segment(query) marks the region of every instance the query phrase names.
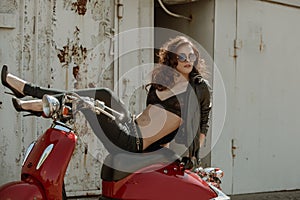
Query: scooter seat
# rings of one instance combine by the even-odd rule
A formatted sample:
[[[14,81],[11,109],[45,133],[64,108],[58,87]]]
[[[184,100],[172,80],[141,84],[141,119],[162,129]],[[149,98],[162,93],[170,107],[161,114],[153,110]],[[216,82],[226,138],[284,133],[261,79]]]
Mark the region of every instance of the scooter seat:
[[[117,181],[124,178],[129,175],[143,168],[157,163],[164,164],[169,164],[181,158],[171,150],[166,148],[163,148],[157,151],[148,153],[118,153],[114,155],[110,154],[105,158],[103,166],[102,165],[101,176],[102,180],[109,181]]]

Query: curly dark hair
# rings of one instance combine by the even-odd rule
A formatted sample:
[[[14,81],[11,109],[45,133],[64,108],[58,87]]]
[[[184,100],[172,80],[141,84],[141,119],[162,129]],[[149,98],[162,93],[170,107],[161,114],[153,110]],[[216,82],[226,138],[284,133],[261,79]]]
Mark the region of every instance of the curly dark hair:
[[[200,68],[203,63],[203,59],[200,59],[200,55],[199,52],[192,42],[183,36],[178,36],[171,39],[164,44],[159,50],[157,55],[159,59],[158,63],[155,67],[152,74],[152,81],[149,85],[153,86],[156,90],[162,91],[168,88],[170,88],[175,84],[174,79],[175,76],[179,76],[179,72],[175,71],[178,64],[177,56],[176,52],[179,47],[187,44],[191,46],[197,58],[193,64],[193,68],[189,75],[190,81],[194,76],[200,75]]]

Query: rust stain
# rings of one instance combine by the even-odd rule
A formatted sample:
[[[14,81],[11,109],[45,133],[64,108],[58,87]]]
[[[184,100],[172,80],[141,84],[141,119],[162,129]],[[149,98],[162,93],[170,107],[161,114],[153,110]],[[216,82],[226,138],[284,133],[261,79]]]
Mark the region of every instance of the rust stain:
[[[88,86],[90,88],[96,88],[96,85],[93,83],[89,83]]]
[[[58,48],[59,52],[57,55],[61,63],[66,64],[68,64],[70,62],[69,49],[69,42],[68,40],[67,45],[63,46],[63,49],[59,49]]]
[[[31,43],[31,38],[29,34],[25,34],[24,37],[23,52],[24,62],[23,60],[24,69],[25,67],[28,71],[30,63],[31,59],[31,48],[30,41]]]
[[[87,0],[77,0],[76,2],[72,3],[71,8],[71,10],[76,10],[74,11],[80,15],[85,15],[85,14],[87,10]]]
[[[52,23],[55,27],[56,26],[57,20],[56,13],[56,8],[57,10],[56,6],[57,8],[56,1],[57,0],[53,0],[52,15]]]
[[[78,77],[80,66],[86,58],[87,56],[87,48],[82,45],[79,43],[80,41],[79,35],[80,31],[78,27],[77,26],[74,32],[74,38],[73,40],[69,39],[67,40],[67,44],[62,47],[62,49],[60,49],[56,47],[57,53],[60,63],[62,63],[64,68],[64,66],[69,66],[70,62],[74,64],[73,69],[73,75],[76,80],[78,79]]]
[[[101,20],[107,18],[107,16],[111,16],[111,7],[106,5],[109,1],[109,0],[64,0],[64,7],[65,9],[69,9],[72,11],[74,11],[80,15],[85,15],[87,11],[88,8],[92,9],[90,11],[92,15],[92,18],[97,21],[97,20]],[[57,0],[53,0],[55,1]]]
[[[79,66],[75,66],[74,68],[73,66],[73,75],[75,79],[77,79],[79,71]]]
[[[263,36],[261,32],[260,34],[260,38],[259,51],[262,53],[264,51],[265,45],[263,41]]]

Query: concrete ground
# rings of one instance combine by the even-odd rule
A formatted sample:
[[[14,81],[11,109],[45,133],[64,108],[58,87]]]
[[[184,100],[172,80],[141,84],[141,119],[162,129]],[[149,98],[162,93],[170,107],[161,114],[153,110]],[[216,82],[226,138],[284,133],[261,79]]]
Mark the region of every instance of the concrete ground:
[[[231,200],[300,200],[300,190],[297,190],[293,191],[283,191],[279,192],[261,193],[249,194],[237,195],[231,196]]]

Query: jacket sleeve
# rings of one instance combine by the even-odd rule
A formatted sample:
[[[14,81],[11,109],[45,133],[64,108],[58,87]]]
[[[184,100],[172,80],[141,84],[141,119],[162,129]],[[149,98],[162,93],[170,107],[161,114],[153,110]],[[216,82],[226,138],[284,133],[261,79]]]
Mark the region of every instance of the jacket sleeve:
[[[210,93],[211,93],[210,87],[207,82],[203,80],[200,84],[198,88],[201,91],[197,94],[200,94],[199,101],[201,114],[200,125],[200,133],[202,133],[206,135],[207,132],[209,127],[209,115],[211,108],[211,97]]]

